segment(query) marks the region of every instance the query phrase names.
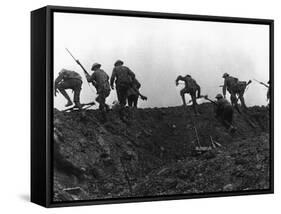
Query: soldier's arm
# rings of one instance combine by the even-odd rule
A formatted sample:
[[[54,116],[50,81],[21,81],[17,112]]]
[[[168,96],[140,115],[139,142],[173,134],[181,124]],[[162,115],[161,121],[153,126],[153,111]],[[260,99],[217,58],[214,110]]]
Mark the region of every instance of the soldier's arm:
[[[87,81],[90,82],[95,86],[96,86],[96,76],[94,72],[90,77],[90,75],[86,75]]]
[[[178,83],[181,79],[182,82],[183,80],[181,76],[178,76],[175,82],[176,82],[176,85],[180,84]]]
[[[114,88],[114,86],[113,86],[116,76],[116,72],[115,67],[112,72],[112,74],[110,80],[110,85],[113,90]]]
[[[222,91],[224,98],[226,95],[226,82],[227,82],[225,78],[223,88],[222,87]]]
[[[55,87],[57,87],[57,86],[63,79],[63,75],[62,74],[58,74],[60,75],[56,78],[55,83]]]

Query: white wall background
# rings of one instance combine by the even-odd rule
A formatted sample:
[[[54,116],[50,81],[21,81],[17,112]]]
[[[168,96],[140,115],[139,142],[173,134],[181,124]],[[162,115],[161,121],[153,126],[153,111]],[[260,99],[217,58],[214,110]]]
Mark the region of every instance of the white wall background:
[[[281,104],[278,93],[281,89],[281,85],[275,85],[275,164],[275,195],[246,196],[219,198],[141,203],[114,205],[108,205],[68,208],[51,209],[47,210],[28,202],[29,198],[29,189],[30,171],[29,167],[30,145],[30,23],[29,11],[47,5],[61,5],[119,9],[151,11],[195,14],[263,18],[275,19],[275,82],[281,81],[279,70],[281,69],[279,60],[281,56],[280,42],[281,34],[281,17],[279,1],[275,0],[260,1],[240,0],[231,1],[219,0],[196,0],[192,1],[184,0],[163,0],[159,1],[145,0],[138,1],[122,0],[88,0],[72,1],[62,0],[58,1],[48,0],[27,0],[23,1],[17,0],[1,1],[0,25],[1,83],[1,96],[0,115],[1,121],[0,180],[0,213],[68,213],[124,213],[159,213],[163,214],[179,212],[200,213],[236,213],[277,213],[281,199],[280,172],[280,144],[281,136],[279,131],[281,118],[280,112]]]

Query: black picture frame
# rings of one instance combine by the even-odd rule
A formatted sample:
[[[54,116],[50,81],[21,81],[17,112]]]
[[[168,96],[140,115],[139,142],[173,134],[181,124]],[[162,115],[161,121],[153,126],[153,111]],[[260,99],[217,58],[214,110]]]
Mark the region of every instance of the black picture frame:
[[[116,10],[55,6],[47,6],[31,12],[31,201],[45,207],[55,207],[85,205],[136,202],[184,199],[195,198],[219,197],[244,195],[265,194],[274,193],[274,21],[267,19],[257,19],[230,17],[195,15],[165,13]],[[52,142],[53,136],[53,76],[53,33],[54,12],[103,15],[137,17],[144,17],[166,19],[172,19],[217,22],[250,24],[265,25],[269,25],[270,51],[270,84],[271,89],[270,100],[270,175],[270,188],[265,190],[246,190],[242,192],[227,192],[180,195],[147,197],[141,198],[101,199],[97,200],[85,201],[52,202],[52,155],[53,146]]]

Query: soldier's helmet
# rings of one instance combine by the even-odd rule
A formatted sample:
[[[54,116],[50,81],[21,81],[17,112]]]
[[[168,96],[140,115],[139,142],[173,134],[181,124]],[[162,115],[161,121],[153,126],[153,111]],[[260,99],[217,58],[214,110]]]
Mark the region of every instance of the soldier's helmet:
[[[124,62],[121,60],[117,60],[114,64],[114,66],[123,65]]]
[[[224,98],[223,97],[223,95],[221,94],[217,94],[215,98],[218,99]]]
[[[98,63],[94,63],[92,66],[91,70],[94,70],[96,68],[100,68],[101,66],[102,65]]]
[[[222,77],[224,78],[229,76],[229,74],[228,73],[224,73]]]

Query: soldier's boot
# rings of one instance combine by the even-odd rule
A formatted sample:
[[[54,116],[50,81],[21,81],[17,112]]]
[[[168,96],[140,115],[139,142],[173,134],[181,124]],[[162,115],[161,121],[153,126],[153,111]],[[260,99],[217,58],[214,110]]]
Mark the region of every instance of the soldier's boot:
[[[67,105],[66,103],[65,107],[68,107],[73,105],[73,102],[70,100],[68,100]]]
[[[80,109],[82,108],[82,107],[81,103],[78,101],[74,101],[75,105],[75,107],[76,107]]]
[[[68,101],[66,105],[65,106],[65,107],[69,107],[69,106],[73,105],[73,104],[69,96],[66,92],[65,89],[60,86],[59,85],[58,89],[60,92],[66,99]]]

